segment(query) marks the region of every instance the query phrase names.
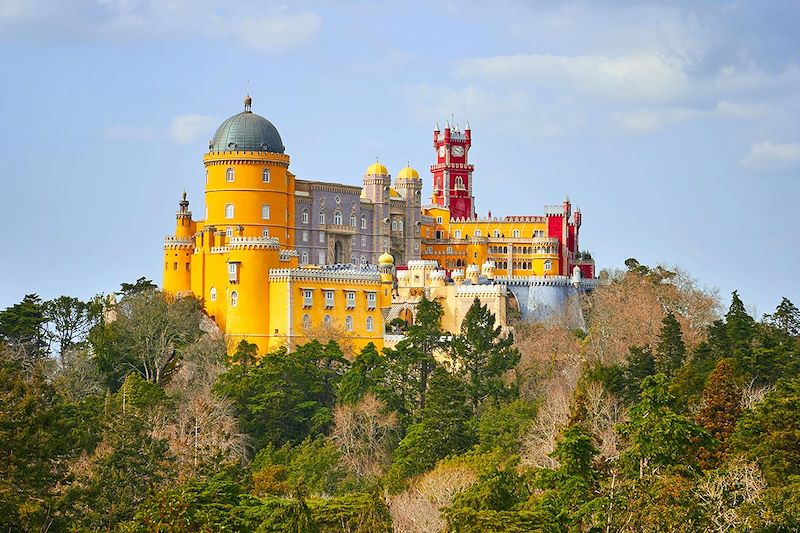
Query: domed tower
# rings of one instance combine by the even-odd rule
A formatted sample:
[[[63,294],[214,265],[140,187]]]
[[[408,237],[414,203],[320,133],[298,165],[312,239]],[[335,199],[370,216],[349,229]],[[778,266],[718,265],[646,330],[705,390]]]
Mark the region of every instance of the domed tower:
[[[420,238],[422,181],[417,170],[409,166],[398,171],[395,188],[405,201],[404,216],[404,248],[406,261],[420,259]]]
[[[192,219],[192,214],[189,208],[186,192],[183,193],[176,216],[176,223],[175,234],[166,237],[164,244],[164,262],[163,289],[174,294],[186,293],[191,291],[191,262],[194,246],[193,238],[196,228],[196,224]]]
[[[374,252],[374,256],[378,256],[378,251],[389,250],[390,224],[390,193],[391,177],[387,168],[377,160],[366,169],[363,181],[362,197],[373,204],[373,219],[371,231],[372,246],[370,247]],[[373,257],[371,262],[375,262],[378,257]]]
[[[251,111],[252,99],[247,95],[244,100],[244,111],[225,120],[220,126],[211,141],[204,159],[206,170],[206,188],[205,197],[207,209],[206,226],[212,226],[227,232],[228,237],[275,237],[283,247],[293,247],[294,231],[295,181],[288,169],[290,161],[276,127],[267,119]]]

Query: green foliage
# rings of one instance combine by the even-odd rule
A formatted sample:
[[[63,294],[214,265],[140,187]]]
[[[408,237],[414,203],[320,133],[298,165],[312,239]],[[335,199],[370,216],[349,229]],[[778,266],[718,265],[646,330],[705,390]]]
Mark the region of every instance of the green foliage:
[[[338,493],[339,485],[346,473],[339,467],[340,454],[337,448],[326,441],[325,437],[319,436],[315,438],[309,437],[295,447],[287,443],[279,449],[270,444],[260,450],[250,465],[257,494],[286,495],[299,490],[309,494],[326,495]]]
[[[683,364],[686,356],[686,348],[682,338],[682,334],[680,325],[672,312],[669,312],[663,320],[655,353],[655,368],[656,372],[665,373],[669,378]]]
[[[387,476],[395,489],[400,488],[406,479],[432,468],[438,460],[450,455],[464,452],[473,444],[474,438],[469,426],[471,412],[466,402],[465,387],[460,380],[443,369],[438,367],[432,374],[428,401],[420,422],[411,426],[395,451],[395,461]]]
[[[27,294],[20,303],[11,306],[0,312],[0,341],[4,341],[10,346],[18,348],[24,351],[26,357],[32,360],[39,359],[48,356],[48,345],[45,327],[46,320],[44,304],[38,294]]]
[[[69,351],[84,344],[90,330],[93,326],[97,324],[101,316],[102,306],[97,300],[85,302],[73,297],[62,296],[44,303],[44,315],[49,326],[48,337],[55,342],[62,365],[64,365]]]
[[[713,439],[713,444],[700,450],[700,460],[705,469],[717,466],[723,462],[727,454],[728,440],[733,431],[742,409],[741,400],[741,391],[736,382],[733,373],[733,368],[728,359],[721,359],[710,375],[706,387],[703,392],[703,404],[695,419]]]
[[[788,299],[784,297],[773,314],[764,315],[764,322],[791,337],[796,337],[800,336],[800,310]]]
[[[518,454],[521,446],[520,440],[532,423],[537,413],[536,404],[520,399],[518,399],[508,404],[497,407],[493,406],[488,406],[478,422],[477,433],[481,451],[489,451],[493,449],[499,449],[506,455],[511,456]]]
[[[370,342],[362,350],[353,361],[350,367],[341,379],[337,394],[339,401],[348,404],[354,404],[361,400],[367,393],[372,393],[387,404],[392,404],[393,397],[387,389],[385,385],[387,379],[388,367],[387,358],[379,354],[374,344]]]
[[[668,379],[663,373],[645,378],[642,384],[641,400],[629,410],[629,421],[620,426],[620,433],[630,441],[630,446],[621,457],[637,468],[640,477],[656,472],[659,468],[679,464],[694,465],[694,453],[697,446],[707,438],[705,431],[687,417],[678,414],[672,409],[674,398],[670,393]]]
[[[557,531],[557,527],[546,513],[525,510],[516,511],[475,510],[468,507],[452,507],[444,510],[444,514],[447,521],[447,533],[531,533]]]
[[[287,443],[299,443],[308,436],[322,434],[330,427],[336,387],[348,364],[337,345],[331,342],[323,347],[317,340],[296,349],[293,353],[280,349],[261,358],[256,365],[233,365],[224,373],[220,375],[214,387],[215,394],[232,401],[243,429],[254,439],[257,451],[268,444],[280,447]]]
[[[461,334],[455,337],[451,344],[451,355],[456,371],[461,374],[467,385],[467,392],[475,415],[485,400],[490,399],[496,404],[502,400],[513,398],[519,393],[514,386],[506,385],[503,379],[504,374],[515,367],[521,357],[514,345],[513,335],[509,334],[506,338],[502,338],[502,330],[499,326],[495,328],[496,319],[486,305],[481,305],[480,300],[476,298],[462,321]]]
[[[127,296],[143,292],[152,291],[157,290],[157,286],[150,280],[144,277],[140,277],[133,283],[129,283],[125,282],[121,283],[121,287],[120,292],[123,296]]]

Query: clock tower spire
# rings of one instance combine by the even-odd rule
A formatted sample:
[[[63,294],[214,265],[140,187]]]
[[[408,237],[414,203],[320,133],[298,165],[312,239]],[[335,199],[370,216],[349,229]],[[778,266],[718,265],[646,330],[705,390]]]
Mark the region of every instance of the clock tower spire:
[[[436,163],[430,167],[433,178],[433,185],[432,204],[449,208],[452,219],[461,218],[475,218],[474,198],[472,188],[472,177],[474,166],[468,163],[468,153],[471,146],[471,132],[468,122],[463,133],[459,128],[457,124],[453,124],[448,120],[445,125],[444,132],[440,131],[438,125],[434,131],[434,140],[433,145],[436,151]]]

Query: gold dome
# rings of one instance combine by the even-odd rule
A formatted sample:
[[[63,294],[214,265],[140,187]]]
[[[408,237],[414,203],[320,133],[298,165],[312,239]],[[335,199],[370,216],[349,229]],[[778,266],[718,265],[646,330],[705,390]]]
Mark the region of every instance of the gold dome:
[[[379,264],[382,266],[390,266],[394,264],[394,257],[390,254],[388,252],[384,252],[379,258]]]
[[[386,167],[382,164],[376,160],[377,161],[368,167],[365,173],[367,175],[388,175],[388,171]]]
[[[407,166],[402,169],[398,172],[397,177],[399,180],[406,179],[419,179],[420,177],[418,171],[411,167]]]

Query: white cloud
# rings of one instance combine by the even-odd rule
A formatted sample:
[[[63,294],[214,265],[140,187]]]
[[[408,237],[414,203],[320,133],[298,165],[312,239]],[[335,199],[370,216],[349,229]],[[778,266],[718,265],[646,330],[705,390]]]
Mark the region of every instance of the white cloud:
[[[213,132],[217,122],[213,117],[195,114],[189,114],[187,115],[179,115],[174,118],[168,131],[168,137],[173,141],[179,144],[187,144],[210,137]]]
[[[739,161],[740,165],[752,169],[774,169],[785,168],[800,163],[800,143],[783,143],[770,140],[754,143],[750,148],[749,153]]]

